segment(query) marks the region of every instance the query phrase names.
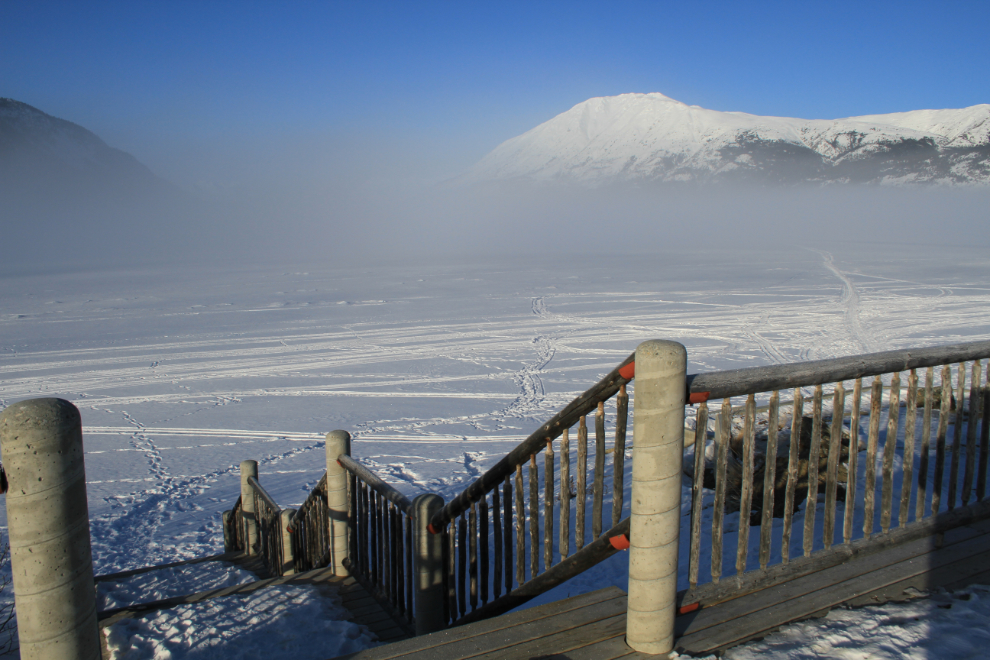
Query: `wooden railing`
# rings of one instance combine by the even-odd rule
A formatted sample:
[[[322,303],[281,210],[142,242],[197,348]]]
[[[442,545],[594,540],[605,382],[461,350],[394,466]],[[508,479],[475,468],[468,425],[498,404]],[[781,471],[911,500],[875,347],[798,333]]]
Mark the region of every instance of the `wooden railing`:
[[[329,525],[326,482],[327,475],[325,471],[322,477],[304,502],[293,515],[287,529],[292,539],[294,566],[296,572],[306,571],[326,566],[330,561],[329,542]]]
[[[534,596],[534,581],[571,556],[571,524],[573,515],[574,552],[579,552],[602,535],[606,491],[611,490],[610,528],[618,524],[623,514],[624,466],[628,402],[625,385],[634,377],[631,355],[591,389],[578,397],[433,516],[429,528],[432,533],[444,535],[445,618],[452,626],[505,611]],[[545,586],[570,576],[568,572],[585,565],[590,557],[601,555],[591,552],[557,570],[554,577],[535,583]],[[616,402],[611,444],[607,440],[605,403],[614,397]],[[587,414],[595,412],[593,445],[589,447]],[[571,431],[576,425],[576,437],[572,453]],[[611,458],[611,480],[607,475],[608,454]]]
[[[255,518],[258,532],[258,553],[271,575],[276,576],[283,575],[284,556],[283,552],[281,515],[282,510],[254,476],[250,476],[247,480],[251,488],[254,505]]]
[[[685,469],[691,480],[687,589],[677,593],[677,607],[684,612],[832,565],[876,547],[942,531],[990,512],[986,486],[990,441],[989,341],[926,349],[897,351],[790,365],[673,376],[676,390],[684,383],[684,401],[697,408],[693,457]],[[242,499],[223,519],[230,546],[261,554],[268,565],[303,570],[327,566],[350,573],[367,587],[401,624],[420,633],[502,614],[630,546],[632,529],[624,496],[628,384],[635,375],[634,353],[445,505],[437,495],[423,495],[412,502],[350,456],[349,436],[343,432],[328,433],[327,472],[297,512],[281,512],[254,477],[245,478],[254,511],[243,510]],[[594,413],[594,436],[590,439],[588,415]]]
[[[350,572],[380,599],[391,606],[393,616],[397,616],[410,627],[415,627],[413,577],[414,573],[413,532],[414,519],[411,501],[380,479],[365,467],[346,454],[340,454],[338,461],[348,473],[349,531],[348,556],[344,563]]]
[[[688,377],[688,394],[702,400],[696,415],[688,575],[690,588],[680,596],[682,604],[709,604],[758,583],[766,587],[768,575],[787,576],[781,567],[801,556],[808,562],[837,563],[846,555],[832,546],[883,542],[892,530],[922,523],[925,518],[985,499],[990,446],[989,389],[983,382],[984,358],[990,357],[990,342],[976,342],[928,349],[897,351],[799,364],[701,374]],[[725,534],[736,532],[735,548],[725,548]],[[734,567],[734,577],[726,583],[726,563]],[[721,404],[711,410],[707,399],[722,398]],[[797,527],[794,522],[803,503],[803,523]],[[751,542],[750,527],[758,527]]]

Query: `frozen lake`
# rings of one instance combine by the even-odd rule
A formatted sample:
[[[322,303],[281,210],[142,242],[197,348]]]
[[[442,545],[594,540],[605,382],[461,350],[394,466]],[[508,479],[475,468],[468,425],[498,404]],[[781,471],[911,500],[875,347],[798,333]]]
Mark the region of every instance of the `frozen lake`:
[[[345,429],[353,435],[353,455],[409,496],[432,490],[448,499],[648,338],[674,339],[688,347],[689,372],[825,358],[888,349],[990,338],[990,262],[984,249],[850,244],[842,249],[753,252],[699,251],[656,255],[486,259],[343,266],[315,264],[156,268],[4,276],[0,294],[0,404],[53,395],[73,401],[82,412],[94,557],[98,574],[222,552],[220,514],[238,498],[240,460],[258,459],[261,480],[282,506],[298,506],[325,470],[322,437],[328,430]]]

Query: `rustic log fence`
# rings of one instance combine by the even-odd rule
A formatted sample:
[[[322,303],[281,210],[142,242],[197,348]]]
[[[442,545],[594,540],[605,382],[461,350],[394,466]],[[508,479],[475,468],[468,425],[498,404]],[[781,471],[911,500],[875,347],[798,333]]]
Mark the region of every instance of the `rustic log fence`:
[[[623,510],[625,444],[628,407],[626,384],[633,378],[632,354],[591,389],[582,394],[435,514],[430,521],[429,531],[443,536],[445,579],[444,616],[449,625],[458,625],[504,612],[587,568],[595,552],[582,553],[589,543],[601,538],[603,530],[619,524]],[[606,403],[615,398],[612,434],[606,431]],[[608,490],[612,497],[610,516],[605,516],[605,501]],[[589,439],[588,414],[593,414],[594,437]]]
[[[988,375],[984,359],[990,356],[990,341],[891,352],[796,364],[688,376],[688,394],[702,400],[697,411],[692,477],[688,590],[680,595],[682,604],[709,604],[756,583],[765,586],[788,575],[786,566],[799,557],[820,569],[840,562],[846,553],[838,548],[887,543],[895,530],[902,537],[931,517],[985,500],[990,437]],[[736,548],[725,548],[725,532],[736,532]],[[758,413],[757,400],[766,401],[765,414]],[[720,406],[708,405],[712,399],[721,399]],[[726,582],[726,563],[733,577]]]

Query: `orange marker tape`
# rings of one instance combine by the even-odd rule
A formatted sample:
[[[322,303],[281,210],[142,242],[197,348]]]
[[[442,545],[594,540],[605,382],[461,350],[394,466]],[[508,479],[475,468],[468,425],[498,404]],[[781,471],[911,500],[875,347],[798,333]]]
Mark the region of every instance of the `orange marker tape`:
[[[619,375],[628,381],[634,380],[635,370],[635,362],[630,362],[630,363],[619,369]]]
[[[689,613],[700,609],[700,602],[696,602],[691,604],[685,605],[677,609],[677,615],[681,615]]]
[[[630,546],[630,541],[626,535],[617,535],[609,539],[611,545],[618,550],[627,550]]]
[[[698,392],[694,393],[688,393],[688,403],[693,404],[705,402],[709,399],[710,392]]]

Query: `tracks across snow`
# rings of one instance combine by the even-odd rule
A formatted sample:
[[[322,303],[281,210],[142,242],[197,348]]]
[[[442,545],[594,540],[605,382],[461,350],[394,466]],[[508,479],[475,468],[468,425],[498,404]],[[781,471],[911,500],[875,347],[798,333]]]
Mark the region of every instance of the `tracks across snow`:
[[[863,352],[874,352],[878,350],[876,341],[863,329],[860,317],[860,298],[855,285],[850,278],[836,267],[832,254],[825,251],[820,251],[823,261],[823,265],[843,283],[843,291],[840,302],[844,309],[845,322],[849,333],[855,341],[859,343],[862,348]]]

